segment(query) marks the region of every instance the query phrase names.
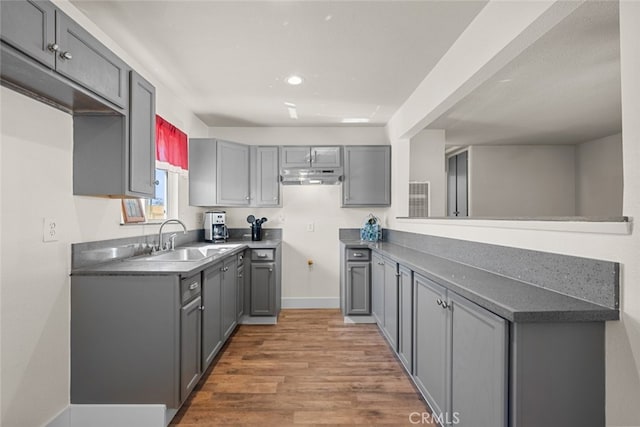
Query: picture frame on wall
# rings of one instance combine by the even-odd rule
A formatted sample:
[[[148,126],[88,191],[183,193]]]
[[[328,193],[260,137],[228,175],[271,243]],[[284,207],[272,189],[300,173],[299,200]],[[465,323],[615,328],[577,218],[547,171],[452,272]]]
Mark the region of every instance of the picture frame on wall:
[[[125,223],[138,223],[146,221],[145,217],[143,207],[140,199],[122,199],[122,208],[123,218]]]

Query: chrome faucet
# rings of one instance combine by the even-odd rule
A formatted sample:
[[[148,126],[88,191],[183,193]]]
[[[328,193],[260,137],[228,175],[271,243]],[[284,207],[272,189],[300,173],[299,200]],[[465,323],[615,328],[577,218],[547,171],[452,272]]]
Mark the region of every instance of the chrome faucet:
[[[171,223],[175,223],[180,224],[183,228],[183,234],[187,234],[187,228],[183,222],[177,219],[166,219],[160,226],[158,238],[158,250],[161,251],[165,249],[163,243],[162,231],[164,226],[167,224]],[[172,245],[172,250],[173,248],[173,243]]]

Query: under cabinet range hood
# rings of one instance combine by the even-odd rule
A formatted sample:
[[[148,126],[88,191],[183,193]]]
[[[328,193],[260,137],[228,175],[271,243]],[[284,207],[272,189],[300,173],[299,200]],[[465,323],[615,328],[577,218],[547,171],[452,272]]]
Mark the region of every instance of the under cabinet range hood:
[[[335,168],[283,168],[280,172],[280,179],[283,185],[337,185],[341,183],[343,178],[343,167],[337,167]]]

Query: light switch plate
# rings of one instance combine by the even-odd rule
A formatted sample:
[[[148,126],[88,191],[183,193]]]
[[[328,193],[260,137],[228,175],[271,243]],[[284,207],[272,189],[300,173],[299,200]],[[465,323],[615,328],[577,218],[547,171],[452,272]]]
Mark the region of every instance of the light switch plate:
[[[309,232],[313,232],[314,230],[314,223],[312,222],[308,223],[307,222],[306,230]]]
[[[43,218],[43,242],[49,242],[58,241],[58,228],[56,220],[52,218]]]

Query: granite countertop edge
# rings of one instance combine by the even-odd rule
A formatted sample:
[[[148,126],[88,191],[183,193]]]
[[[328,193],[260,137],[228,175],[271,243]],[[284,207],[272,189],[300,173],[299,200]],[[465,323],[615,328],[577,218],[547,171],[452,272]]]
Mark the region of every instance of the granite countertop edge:
[[[346,239],[339,240],[347,248],[369,248],[373,251],[393,260],[417,273],[458,294],[496,314],[512,322],[565,322],[606,321],[619,319],[619,311],[614,309],[589,302],[534,285],[424,252],[387,242],[374,242]]]
[[[115,260],[71,270],[71,276],[98,275],[139,275],[143,276],[174,275],[188,276],[208,268],[212,265],[226,258],[236,254],[246,249],[261,249],[276,248],[280,246],[282,241],[279,239],[271,239],[262,241],[230,240],[225,243],[230,244],[240,244],[238,247],[223,253],[202,260],[194,261],[153,261],[153,262],[142,260],[136,262],[135,258],[146,258],[148,255],[137,257]],[[200,246],[213,245],[209,242],[194,242],[181,246],[191,248]]]

